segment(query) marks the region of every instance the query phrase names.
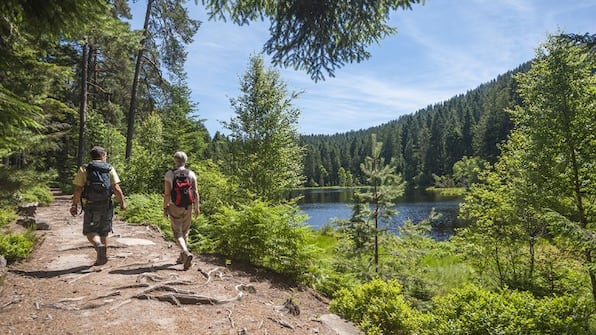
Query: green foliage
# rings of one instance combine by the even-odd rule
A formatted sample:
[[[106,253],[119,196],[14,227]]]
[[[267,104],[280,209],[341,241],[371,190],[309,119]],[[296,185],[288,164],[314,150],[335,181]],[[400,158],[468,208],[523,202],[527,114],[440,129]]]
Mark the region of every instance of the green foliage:
[[[171,166],[170,159],[163,153],[159,151],[153,153],[134,140],[133,143],[133,154],[131,158],[125,161],[123,168],[118,170],[122,181],[122,187],[124,191],[131,194],[136,193],[150,194],[157,193],[163,193],[164,183],[164,176],[166,172]]]
[[[133,194],[127,197],[127,210],[118,213],[122,220],[132,224],[151,225],[157,226],[162,232],[165,238],[170,239],[173,237],[169,220],[163,216],[163,196],[156,194]]]
[[[579,45],[570,45],[566,38],[551,36],[537,52],[537,59],[526,74],[517,76],[520,87],[520,93],[526,104],[511,111],[517,127],[517,131],[524,135],[528,143],[524,146],[518,146],[511,148],[528,168],[526,180],[540,190],[540,194],[528,194],[527,197],[542,219],[549,219],[558,217],[551,227],[561,228],[561,219],[565,220],[568,228],[575,226],[575,231],[582,231],[582,235],[591,237],[585,238],[580,246],[573,248],[578,257],[583,257],[592,283],[593,297],[596,301],[596,276],[594,256],[596,252],[596,239],[594,234],[596,227],[596,208],[592,205],[596,200],[596,171],[593,166],[596,159],[596,119],[594,113],[596,102],[596,60],[589,48]],[[564,240],[573,240],[577,235],[566,236],[567,228],[559,232],[553,229],[552,232]],[[567,246],[574,245],[576,241],[571,241]]]
[[[378,335],[389,334],[401,335],[414,334],[418,334],[423,315],[411,307],[403,295],[401,285],[395,281],[390,281],[386,282],[378,279],[375,279],[368,283],[357,286],[351,289],[342,289],[336,294],[335,299],[331,301],[330,310],[337,313],[350,320],[356,323],[357,326],[367,334],[374,334]]]
[[[0,30],[2,36],[10,36],[10,34],[17,34],[29,31],[35,34],[51,34],[56,37],[63,35],[74,35],[86,25],[91,25],[97,17],[105,13],[107,6],[107,1],[85,0],[42,1],[28,0],[21,1],[13,0],[5,0],[0,6],[0,14],[3,18]]]
[[[0,228],[1,228],[16,220],[17,220],[18,217],[13,208],[9,207],[5,208],[0,208]]]
[[[432,320],[425,328],[424,334],[432,335],[479,334],[494,335],[543,334],[572,334],[577,335],[590,334],[589,321],[596,309],[593,303],[567,296],[537,299],[528,293],[506,290],[499,293],[494,293],[472,285],[468,285],[435,300],[435,307],[431,310]]]
[[[33,232],[29,231],[25,233],[14,233],[0,234],[0,255],[4,255],[8,263],[12,263],[22,259],[26,258],[30,255],[33,250],[36,240],[36,236]]]
[[[29,169],[23,169],[7,168],[0,165],[0,207],[5,206],[15,206],[27,202],[39,202],[40,205],[48,205],[53,201],[53,197],[47,185],[56,177],[54,171],[50,171],[42,172]]]
[[[236,260],[247,261],[252,264],[266,267],[278,272],[297,276],[305,272],[314,256],[315,248],[309,242],[309,230],[304,225],[304,216],[299,214],[295,206],[283,204],[276,205],[260,200],[256,200],[249,204],[240,206],[238,210],[228,206],[222,207],[221,212],[214,215],[214,225],[212,238],[215,242],[217,252]]]
[[[232,180],[219,171],[216,165],[213,162],[209,161],[203,161],[199,164],[194,164],[189,167],[195,172],[197,177],[198,189],[201,201],[201,215],[210,217],[219,211],[222,207],[244,200],[241,198],[243,194]]]
[[[459,184],[467,189],[473,184],[479,182],[479,177],[482,171],[486,170],[490,167],[487,162],[478,157],[471,157],[465,156],[453,165],[453,175],[455,179],[459,182]]]
[[[252,21],[266,19],[271,22],[270,30],[271,38],[265,43],[264,50],[273,57],[274,64],[305,70],[315,80],[323,80],[326,74],[333,76],[335,70],[348,62],[360,62],[370,57],[367,47],[396,32],[396,28],[387,25],[391,12],[400,9],[411,9],[412,4],[421,3],[423,0],[397,0],[378,2],[369,0],[361,2],[358,7],[343,1],[321,2],[297,2],[289,0],[279,1],[207,0],[203,0],[211,19],[229,20],[240,25],[247,25]]]
[[[596,65],[593,57],[588,57],[585,50],[551,37],[540,50],[528,73],[518,75],[519,91],[525,103],[510,111],[516,127],[502,148],[502,153],[493,170],[482,175],[483,184],[473,186],[462,208],[462,216],[473,223],[461,233],[468,242],[471,259],[478,262],[478,269],[486,271],[487,277],[496,279],[498,287],[529,290],[538,295],[577,292],[574,263],[569,257],[557,259],[567,251],[573,251],[572,259],[583,259],[592,284],[592,295],[596,300],[596,274],[594,267],[594,207],[589,205],[596,199],[596,175],[593,167],[596,160],[595,120],[593,114],[596,97],[596,75],[592,72]],[[556,241],[561,250],[551,247]]]
[[[285,83],[280,80],[280,75],[277,71],[265,69],[263,56],[253,56],[250,60],[249,68],[243,77],[241,83],[241,89],[242,95],[238,98],[230,100],[236,116],[223,125],[231,131],[231,157],[229,162],[231,175],[236,177],[241,187],[251,193],[268,200],[275,201],[283,200],[283,194],[287,189],[299,186],[303,181],[302,172],[303,168],[302,164],[303,148],[298,145],[298,135],[296,129],[300,111],[292,107],[292,100],[298,97],[297,93],[288,93]]]
[[[375,133],[371,136],[372,147],[371,149],[372,155],[366,157],[364,162],[361,165],[361,169],[366,179],[366,184],[371,187],[365,192],[356,192],[354,196],[355,205],[353,207],[352,219],[346,224],[341,229],[354,239],[356,249],[365,249],[367,245],[373,237],[372,244],[374,255],[375,272],[378,272],[379,264],[379,242],[380,228],[379,224],[384,221],[388,221],[397,212],[392,208],[398,198],[404,194],[405,184],[400,175],[395,174],[395,160],[386,165],[384,159],[381,155],[382,142],[377,142]]]
[[[21,195],[21,202],[25,203],[36,202],[41,206],[46,206],[50,204],[55,200],[50,190],[47,186],[43,185],[36,185],[31,188],[24,190]]]

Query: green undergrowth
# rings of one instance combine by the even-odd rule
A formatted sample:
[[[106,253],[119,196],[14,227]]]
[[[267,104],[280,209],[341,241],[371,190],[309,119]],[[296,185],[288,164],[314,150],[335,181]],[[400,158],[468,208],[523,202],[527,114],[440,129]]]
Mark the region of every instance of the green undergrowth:
[[[127,209],[124,211],[119,211],[117,212],[121,219],[131,224],[157,226],[161,231],[166,239],[171,239],[173,236],[169,220],[163,216],[163,196],[156,194],[147,195],[145,194],[133,194],[127,197]]]
[[[16,220],[18,217],[16,214],[14,209],[10,207],[5,207],[7,208],[0,208],[0,228],[1,228]]]
[[[27,231],[23,233],[10,232],[4,234],[0,234],[0,255],[3,255],[9,264],[28,258],[34,248],[37,238],[33,231]]]

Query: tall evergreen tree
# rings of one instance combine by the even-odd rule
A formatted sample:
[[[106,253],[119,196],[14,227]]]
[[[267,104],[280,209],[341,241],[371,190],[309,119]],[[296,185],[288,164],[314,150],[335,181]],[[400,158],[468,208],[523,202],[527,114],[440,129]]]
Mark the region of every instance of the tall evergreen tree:
[[[240,83],[242,95],[229,101],[236,115],[228,122],[224,122],[224,126],[231,131],[231,161],[228,162],[243,188],[256,196],[273,201],[283,200],[283,193],[286,189],[298,186],[303,182],[303,170],[302,159],[304,152],[303,148],[298,145],[298,134],[296,129],[300,111],[292,106],[292,100],[298,97],[298,93],[290,93],[277,71],[265,68],[263,56],[251,56],[249,66]]]
[[[186,74],[183,69],[187,54],[183,46],[190,44],[200,25],[199,21],[191,19],[185,6],[186,0],[148,0],[146,10],[143,29],[143,36],[136,60],[135,72],[131,92],[131,97],[127,120],[127,130],[126,159],[130,158],[132,151],[132,143],[137,115],[139,93],[141,80],[141,69],[148,69],[145,73],[153,75],[146,75],[145,82],[147,91],[151,92],[152,84],[167,91],[169,87],[167,80],[170,79],[174,82],[174,86],[178,86],[186,80]],[[162,66],[166,71],[171,78],[166,78],[162,73]],[[156,92],[152,92],[152,99],[157,99]],[[153,106],[150,104],[147,109],[149,113]]]

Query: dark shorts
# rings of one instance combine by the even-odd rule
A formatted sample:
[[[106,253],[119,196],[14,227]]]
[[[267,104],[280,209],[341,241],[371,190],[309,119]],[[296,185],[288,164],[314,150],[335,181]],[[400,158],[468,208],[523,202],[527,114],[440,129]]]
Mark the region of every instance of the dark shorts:
[[[85,206],[83,227],[83,234],[87,235],[91,233],[96,233],[100,236],[107,236],[112,230],[112,222],[114,211],[113,204],[111,200],[109,203],[104,205],[88,204]]]

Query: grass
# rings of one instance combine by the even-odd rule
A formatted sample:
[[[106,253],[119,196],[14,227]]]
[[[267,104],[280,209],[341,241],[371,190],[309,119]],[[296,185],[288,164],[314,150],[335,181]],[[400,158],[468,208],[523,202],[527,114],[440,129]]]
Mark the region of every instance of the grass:
[[[466,283],[471,281],[473,273],[472,266],[464,262],[457,256],[453,255],[440,255],[432,253],[425,256],[421,261],[421,263],[424,267],[423,272],[426,279],[439,284],[439,295],[445,294],[452,289],[459,287]]]
[[[463,187],[442,188],[434,187],[429,187],[425,190],[429,192],[433,192],[437,193],[442,196],[456,197],[460,197],[464,196],[467,190]]]
[[[322,250],[321,254],[319,254],[317,258],[322,261],[331,261],[336,255],[334,249],[338,242],[335,233],[330,234],[328,233],[321,233],[321,231],[313,231],[313,238],[314,236],[313,244]]]

